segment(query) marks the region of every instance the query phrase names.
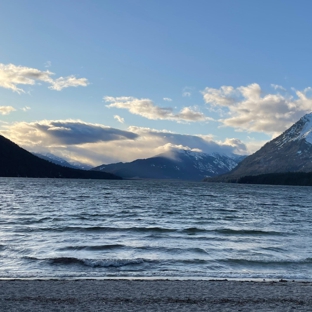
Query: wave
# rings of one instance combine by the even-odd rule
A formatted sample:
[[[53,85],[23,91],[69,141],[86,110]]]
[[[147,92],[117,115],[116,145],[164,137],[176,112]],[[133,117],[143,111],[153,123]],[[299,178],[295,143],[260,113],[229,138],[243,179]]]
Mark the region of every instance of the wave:
[[[207,230],[200,228],[195,227],[191,227],[189,228],[184,229],[180,232],[183,232],[189,234],[194,234],[198,232],[207,232]]]
[[[222,228],[224,229],[219,229],[213,230],[216,232],[221,234],[230,235],[283,235],[283,233],[274,231],[267,231],[255,229],[238,229]]]
[[[161,233],[166,232],[176,232],[177,230],[175,229],[159,227],[123,227],[125,228],[120,227],[98,226],[91,226],[87,227],[77,226],[67,226],[63,227],[53,227],[39,228],[35,228],[27,229],[27,232],[43,232],[48,231],[65,232],[70,231],[68,232],[74,231],[87,232],[91,231],[96,232],[126,232],[130,231],[137,232],[157,232]],[[25,230],[23,227],[22,229],[16,230],[16,232],[20,231],[24,232]]]
[[[146,262],[151,262],[154,260],[148,260],[140,258],[134,259],[82,259],[74,257],[60,257],[41,259],[36,258],[32,257],[28,257],[26,258],[30,260],[41,261],[47,261],[49,264],[54,265],[78,265],[95,268],[100,267],[107,268],[112,267],[119,268],[117,267],[132,266],[136,266],[144,264]]]
[[[88,246],[86,245],[70,246],[59,248],[58,250],[62,251],[69,250],[87,250],[94,251],[118,249],[126,247],[125,245],[121,244],[107,244],[105,245],[94,245]]]

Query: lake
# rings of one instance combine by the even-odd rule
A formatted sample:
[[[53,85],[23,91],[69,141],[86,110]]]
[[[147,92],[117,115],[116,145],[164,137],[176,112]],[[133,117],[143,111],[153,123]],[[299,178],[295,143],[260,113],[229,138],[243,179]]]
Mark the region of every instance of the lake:
[[[241,279],[289,279],[312,280],[312,187],[223,184],[192,182],[125,180],[121,181],[102,180],[31,179],[25,178],[0,178],[0,278],[185,278],[218,279],[228,278]]]

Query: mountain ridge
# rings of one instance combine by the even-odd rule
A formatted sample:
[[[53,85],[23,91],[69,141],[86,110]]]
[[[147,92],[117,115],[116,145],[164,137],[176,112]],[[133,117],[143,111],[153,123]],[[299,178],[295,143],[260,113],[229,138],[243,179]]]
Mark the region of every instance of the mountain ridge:
[[[38,153],[31,153],[34,155],[38,157],[53,163],[61,166],[70,168],[75,169],[88,170],[92,169],[92,166],[77,162],[75,163],[71,161],[68,161],[51,153],[44,153],[46,154]]]
[[[22,177],[45,178],[65,178],[98,179],[122,179],[119,177],[110,173],[98,172],[75,169],[68,168],[57,165],[38,157],[27,151],[8,139],[1,135],[0,136],[0,177]]]
[[[170,151],[145,159],[138,159],[131,162],[123,163],[122,162],[111,164],[97,166],[91,170],[104,170],[119,175],[124,178],[131,179],[165,179],[188,180],[194,180],[201,181],[207,176],[213,176],[227,172],[238,164],[244,156],[234,155],[223,155],[216,153],[210,153],[212,154],[191,151],[184,149],[171,149]]]
[[[253,154],[245,158],[238,166],[228,173],[218,177],[210,179],[206,179],[209,181],[224,182],[234,182],[244,176],[252,176],[265,174],[289,172],[312,172],[312,113],[311,113],[304,116],[279,136],[268,142],[259,150]]]

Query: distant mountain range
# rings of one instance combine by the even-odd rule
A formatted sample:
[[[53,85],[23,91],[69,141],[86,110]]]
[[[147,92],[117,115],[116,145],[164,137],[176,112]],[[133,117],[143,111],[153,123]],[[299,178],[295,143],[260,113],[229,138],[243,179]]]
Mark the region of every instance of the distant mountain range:
[[[33,153],[34,155],[38,157],[46,160],[55,164],[66,167],[76,169],[89,170],[93,167],[92,166],[78,162],[66,161],[66,160],[51,153],[42,154],[40,153]]]
[[[73,178],[117,179],[121,177],[129,179],[167,179],[200,181],[204,179],[214,182],[228,182],[251,183],[311,185],[312,185],[312,113],[306,115],[278,137],[267,143],[257,152],[247,157],[233,154],[228,155],[215,153],[211,154],[187,150],[173,149],[168,152],[146,159],[139,159],[126,163],[117,163],[98,166],[90,170],[72,169],[77,167],[90,169],[82,164],[73,164],[52,154],[38,155],[40,158],[28,152],[4,137],[0,135],[0,177],[40,177]]]
[[[247,157],[235,168],[230,172],[217,178],[207,179],[211,181],[215,181],[234,182],[245,176],[251,176],[276,173],[299,172],[312,172],[312,113],[311,113],[304,116],[292,126],[278,137],[267,143],[257,152]],[[304,175],[296,175],[296,177],[302,176]],[[273,175],[268,176],[273,178]]]
[[[223,155],[215,153],[211,154],[186,150],[172,149],[170,152],[164,153],[157,156],[145,159],[139,159],[131,162],[125,163],[120,162],[118,163],[103,165],[94,168],[91,170],[103,171],[115,174],[124,178],[133,179],[164,179],[187,180],[195,180],[200,181],[207,177],[213,177],[227,172],[234,168],[246,156],[241,156],[233,154],[229,155]]]
[[[57,178],[70,178],[93,179],[122,179],[114,174],[109,173],[74,169],[69,168],[57,165],[36,156],[25,150],[6,138],[0,135],[0,177],[34,177]]]

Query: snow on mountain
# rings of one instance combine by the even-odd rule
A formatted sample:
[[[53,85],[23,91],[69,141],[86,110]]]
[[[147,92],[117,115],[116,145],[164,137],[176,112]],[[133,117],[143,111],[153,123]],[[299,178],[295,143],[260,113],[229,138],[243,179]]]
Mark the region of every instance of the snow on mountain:
[[[292,141],[299,141],[303,139],[307,142],[311,144],[312,144],[312,113],[311,113],[304,116],[297,122],[282,134],[275,143],[280,149],[283,145]]]
[[[304,116],[297,122],[278,137],[267,143],[257,152],[247,157],[235,168],[230,172],[222,177],[217,178],[214,180],[230,181],[234,181],[243,176],[257,175],[270,173],[293,172],[312,172],[312,113],[311,113]]]
[[[215,153],[210,154],[182,149],[171,149],[170,151],[147,159],[139,159],[129,163],[119,163],[107,165],[102,165],[93,169],[117,174],[125,178],[138,178],[161,179],[195,180],[201,180],[208,176],[210,177],[225,173],[234,168],[244,157],[232,154],[230,155],[223,155]]]
[[[70,161],[66,161],[66,160],[51,153],[39,154],[41,153],[33,153],[34,155],[38,157],[46,160],[58,165],[65,167],[76,169],[88,170],[92,168],[92,166],[85,164],[77,162]]]

